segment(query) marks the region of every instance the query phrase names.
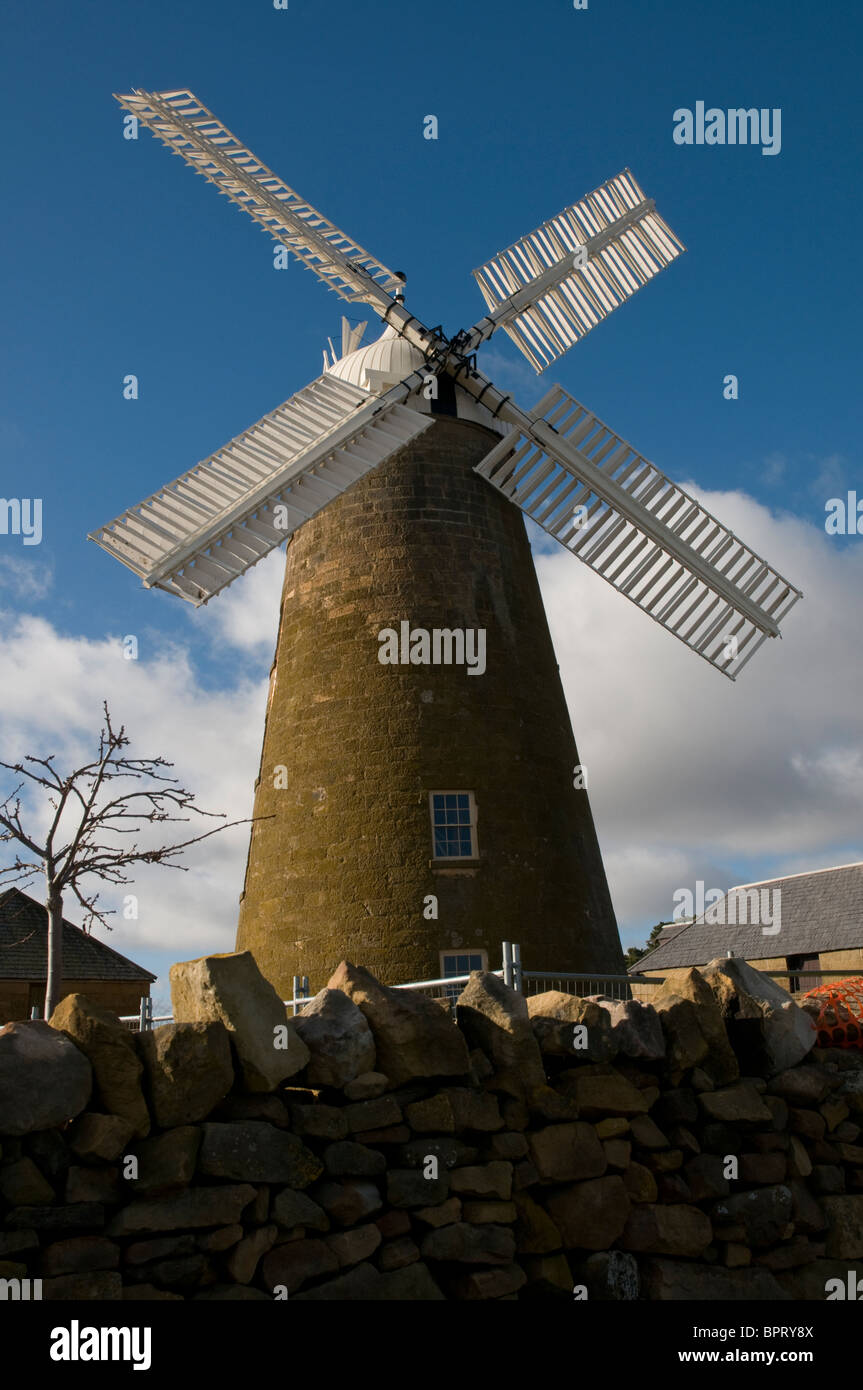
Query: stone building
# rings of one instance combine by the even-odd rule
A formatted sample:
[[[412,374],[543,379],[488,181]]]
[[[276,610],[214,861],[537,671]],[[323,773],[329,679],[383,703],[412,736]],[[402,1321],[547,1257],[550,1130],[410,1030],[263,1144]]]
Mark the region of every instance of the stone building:
[[[472,470],[500,439],[501,425],[444,377],[432,426],[303,525],[289,543],[251,840],[236,947],[252,951],[262,971],[287,998],[295,975],[308,976],[313,990],[322,988],[341,958],[359,960],[385,984],[500,966],[502,940],[520,942],[526,968],[622,972],[624,961],[587,793],[574,770],[580,766],[522,514]],[[416,350],[388,335],[340,360],[333,369],[342,379],[384,387],[417,369]]]
[[[0,1024],[29,1019],[33,1005],[43,1012],[47,973],[47,912],[44,906],[18,889],[11,888],[0,894]],[[148,996],[156,976],[64,919],[62,940],[64,977],[61,997],[74,993],[83,993],[94,1002],[119,1014],[138,1013],[141,996]]]
[[[630,968],[635,973],[665,978],[674,970],[703,965],[730,952],[764,972],[778,972],[778,982],[792,993],[805,992],[823,982],[814,972],[840,970],[851,976],[863,974],[863,862],[736,886],[724,898],[692,921],[668,924],[658,945]],[[649,1000],[653,986],[632,989]]]

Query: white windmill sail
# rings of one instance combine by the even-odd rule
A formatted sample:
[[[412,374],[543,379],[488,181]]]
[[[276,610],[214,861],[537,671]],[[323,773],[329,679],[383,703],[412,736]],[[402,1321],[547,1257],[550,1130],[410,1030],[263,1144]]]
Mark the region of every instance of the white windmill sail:
[[[477,371],[472,352],[502,326],[539,372],[557,359],[685,249],[627,169],[474,272],[490,311],[473,329],[448,339],[410,314],[402,302],[403,280],[315,210],[243,146],[190,91],[118,95],[121,104],[348,302],[367,302],[398,337],[420,353],[402,382],[378,395],[339,377],[332,341],[330,371],[208,459],[90,536],[141,576],[146,584],[178,594],[196,605],[208,601],[316,512],[433,423],[434,415],[413,411],[405,402],[431,375],[445,373],[511,431],[476,470],[559,541],[697,653],[733,679],[800,597],[799,592],[692,498],[558,387],[528,414]],[[356,349],[364,327],[343,322],[342,358]]]
[[[502,326],[539,373],[563,354],[685,249],[627,169],[517,242],[473,272],[490,312],[473,330],[469,351]],[[585,263],[574,269],[574,257]]]
[[[198,605],[205,603],[286,539],[299,526],[432,424],[433,418],[402,405],[411,388],[405,383],[379,397],[326,373],[182,476],[88,536],[140,576],[146,587],[158,587]]]
[[[188,90],[158,92],[135,91],[130,94],[114,94],[117,101],[194,169],[219,189],[345,300],[371,302],[382,312],[393,303],[391,296],[402,285],[400,278],[322,215],[260,161]]]
[[[768,636],[779,636],[779,624],[802,594],[695,500],[561,388],[553,387],[529,416],[513,409],[514,429],[475,469],[540,526],[651,617],[732,680]]]

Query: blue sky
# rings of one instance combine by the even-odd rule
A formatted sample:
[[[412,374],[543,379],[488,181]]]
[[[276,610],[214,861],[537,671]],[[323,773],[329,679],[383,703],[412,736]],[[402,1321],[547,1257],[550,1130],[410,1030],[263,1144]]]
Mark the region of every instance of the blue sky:
[[[99,645],[128,632],[140,635],[143,659],[183,666],[186,695],[223,711],[266,674],[272,649],[239,604],[216,618],[149,591],[84,537],[89,531],[192,465],[317,375],[328,333],[336,339],[343,305],[298,264],[274,271],[271,240],[145,132],[126,142],[114,90],[190,88],[275,171],[385,263],[408,274],[408,304],[421,319],[453,333],[483,313],[471,269],[627,165],[689,250],[539,380],[502,334],[480,363],[527,407],[557,380],[676,479],[740,497],[766,528],[782,523],[790,577],[798,547],[810,544],[815,582],[848,613],[836,630],[858,648],[859,537],[823,539],[826,499],[859,486],[859,298],[856,269],[861,241],[859,78],[861,15],[838,3],[651,4],[594,0],[581,12],[565,0],[440,2],[431,7],[292,0],[283,12],[266,2],[48,4],[6,3],[3,19],[4,158],[2,400],[2,494],[43,498],[44,540],[37,549],[0,535],[0,598],[7,635],[24,613],[43,623],[41,642],[92,653],[94,710]],[[674,110],[707,106],[781,108],[782,152],[765,157],[759,147],[679,146],[672,140]],[[714,871],[728,882],[786,865],[780,831],[695,851],[676,872]],[[843,763],[847,833],[832,820],[787,846],[801,867],[862,856],[860,806]],[[839,664],[826,684],[841,686],[842,709],[826,716],[832,736],[813,748],[790,723],[785,760],[838,758],[858,745],[852,695],[859,668]],[[621,784],[608,775],[592,793],[602,838],[618,847],[621,897],[638,893],[637,861],[622,869],[633,831],[617,818]],[[589,676],[562,663],[583,756],[586,737],[599,764],[615,740],[601,727]],[[797,656],[771,668],[756,713],[766,720],[776,691],[812,675],[812,627],[796,618]],[[632,940],[672,902],[645,874],[643,912],[620,912]],[[549,558],[539,564],[555,639],[567,646]],[[139,959],[164,963],[143,930],[124,942]],[[31,730],[22,712],[7,711],[3,741]],[[745,724],[736,686],[711,697]],[[645,660],[664,662],[671,639],[659,633]],[[139,400],[122,399],[125,374],[139,376]],[[739,400],[722,399],[725,374],[739,376]],[[438,116],[439,140],[423,139],[425,115]],[[626,681],[624,658],[596,680]],[[29,703],[33,669],[14,673]]]

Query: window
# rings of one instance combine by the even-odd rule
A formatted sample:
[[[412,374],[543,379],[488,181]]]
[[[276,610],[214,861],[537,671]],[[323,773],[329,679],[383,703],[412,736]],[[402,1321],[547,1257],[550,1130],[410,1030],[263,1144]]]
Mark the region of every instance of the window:
[[[809,956],[799,955],[786,957],[786,963],[789,973],[789,994],[804,993],[822,983],[820,975],[802,975],[792,974],[793,971],[809,972],[818,971],[820,966],[818,954]]]
[[[442,977],[457,976],[467,974],[475,970],[487,970],[487,953],[482,950],[469,950],[465,952],[440,953]]]
[[[487,970],[487,953],[482,950],[469,950],[465,952],[440,952],[441,970],[442,977],[463,976],[475,970]],[[459,983],[444,988],[444,997],[453,1003],[461,993],[464,987],[464,983]]]
[[[476,828],[477,820],[476,802],[472,792],[457,791],[453,792],[430,792],[430,810],[432,825],[433,853],[435,859],[476,859],[478,855]]]

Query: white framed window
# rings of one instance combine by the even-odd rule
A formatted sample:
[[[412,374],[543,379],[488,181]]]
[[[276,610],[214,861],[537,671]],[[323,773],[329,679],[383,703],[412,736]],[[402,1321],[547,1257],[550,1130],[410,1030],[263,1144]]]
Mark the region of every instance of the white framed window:
[[[474,793],[469,791],[434,791],[429,793],[429,804],[432,832],[433,858],[439,860],[478,859],[477,824],[477,809]]]
[[[487,970],[488,963],[487,951],[469,948],[465,951],[439,952],[441,976],[445,978],[463,976],[475,970]],[[444,987],[444,996],[452,1005],[464,988],[464,982]]]
[[[440,952],[441,977],[448,977],[464,975],[476,970],[486,971],[488,958],[485,950],[468,948],[466,951]]]

